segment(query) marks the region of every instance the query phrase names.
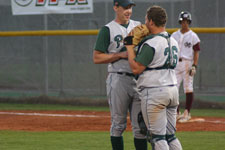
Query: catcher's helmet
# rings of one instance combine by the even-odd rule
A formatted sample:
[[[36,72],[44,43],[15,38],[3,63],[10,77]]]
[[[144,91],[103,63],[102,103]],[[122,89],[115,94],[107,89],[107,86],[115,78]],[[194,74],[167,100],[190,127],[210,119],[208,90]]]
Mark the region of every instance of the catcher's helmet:
[[[181,21],[185,19],[189,21],[189,24],[191,24],[192,19],[191,18],[191,14],[187,11],[183,11],[179,14],[179,18],[178,19],[180,24],[181,22]]]

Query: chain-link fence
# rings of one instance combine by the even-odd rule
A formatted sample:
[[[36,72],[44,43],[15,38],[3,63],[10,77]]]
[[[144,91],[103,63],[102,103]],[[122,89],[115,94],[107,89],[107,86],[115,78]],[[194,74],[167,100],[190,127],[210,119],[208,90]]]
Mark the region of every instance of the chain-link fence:
[[[4,97],[9,96],[49,95],[60,96],[90,96],[92,97],[105,96],[105,81],[107,74],[107,70],[106,65],[95,65],[92,61],[92,55],[96,37],[94,34],[89,36],[34,36],[12,37],[0,37],[0,46],[0,96]],[[7,31],[45,30],[70,30],[99,29],[114,18],[113,5],[112,0],[94,0],[94,14],[75,14],[41,15],[33,15],[13,16],[11,10],[10,1],[0,1],[0,31]],[[225,1],[221,0],[135,0],[136,5],[133,10],[133,14],[132,19],[141,21],[143,24],[146,10],[149,6],[155,4],[162,6],[167,10],[169,21],[168,19],[167,28],[179,28],[178,15],[181,11],[186,10],[192,12],[192,27],[225,27]],[[225,34],[210,34],[200,33],[199,36],[201,40],[201,50],[198,70],[194,84],[196,93],[201,94],[203,93],[225,95],[225,43],[224,45]]]

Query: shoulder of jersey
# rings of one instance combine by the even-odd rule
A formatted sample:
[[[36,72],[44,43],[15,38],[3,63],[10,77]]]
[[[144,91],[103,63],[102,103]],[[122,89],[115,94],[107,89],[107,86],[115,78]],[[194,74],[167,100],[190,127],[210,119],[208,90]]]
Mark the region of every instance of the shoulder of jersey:
[[[179,30],[175,31],[171,34],[171,36],[175,35],[179,33]]]
[[[191,29],[192,33],[192,34],[197,35],[197,33],[192,30]]]
[[[105,26],[107,26],[111,24],[114,24],[115,22],[113,19],[112,21],[106,24]]]

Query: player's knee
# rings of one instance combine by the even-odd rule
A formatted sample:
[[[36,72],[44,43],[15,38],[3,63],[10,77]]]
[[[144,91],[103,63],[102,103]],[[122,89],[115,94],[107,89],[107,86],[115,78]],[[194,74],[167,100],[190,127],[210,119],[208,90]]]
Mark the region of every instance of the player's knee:
[[[169,146],[170,150],[182,150],[182,147],[180,141],[176,138],[174,134],[170,135],[166,135],[166,139]]]
[[[122,135],[126,128],[126,124],[112,124],[111,129],[111,136],[122,136]]]
[[[166,136],[164,135],[158,135],[152,134],[148,134],[147,137],[148,141],[151,145],[153,150],[157,150],[162,149],[166,147],[168,147],[167,141],[166,140]]]
[[[166,136],[164,135],[160,135],[152,134],[151,133],[150,138],[152,141],[153,143],[154,141],[154,143],[159,141],[162,140],[166,140]]]
[[[144,139],[145,138],[146,140],[146,135],[141,133],[140,130],[133,130],[133,134],[135,138],[142,139]]]
[[[193,87],[189,87],[185,89],[184,92],[187,93],[192,93],[193,91]]]

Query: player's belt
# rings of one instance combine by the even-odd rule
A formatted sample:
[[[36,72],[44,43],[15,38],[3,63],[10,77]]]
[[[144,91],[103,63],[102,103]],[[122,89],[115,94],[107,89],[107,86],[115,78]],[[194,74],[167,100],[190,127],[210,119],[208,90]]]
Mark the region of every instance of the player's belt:
[[[179,58],[179,62],[182,62],[182,58]]]
[[[131,73],[123,72],[117,72],[117,74],[124,75],[132,77],[135,77],[135,75]]]
[[[173,84],[171,85],[167,85],[171,87],[176,86]]]

